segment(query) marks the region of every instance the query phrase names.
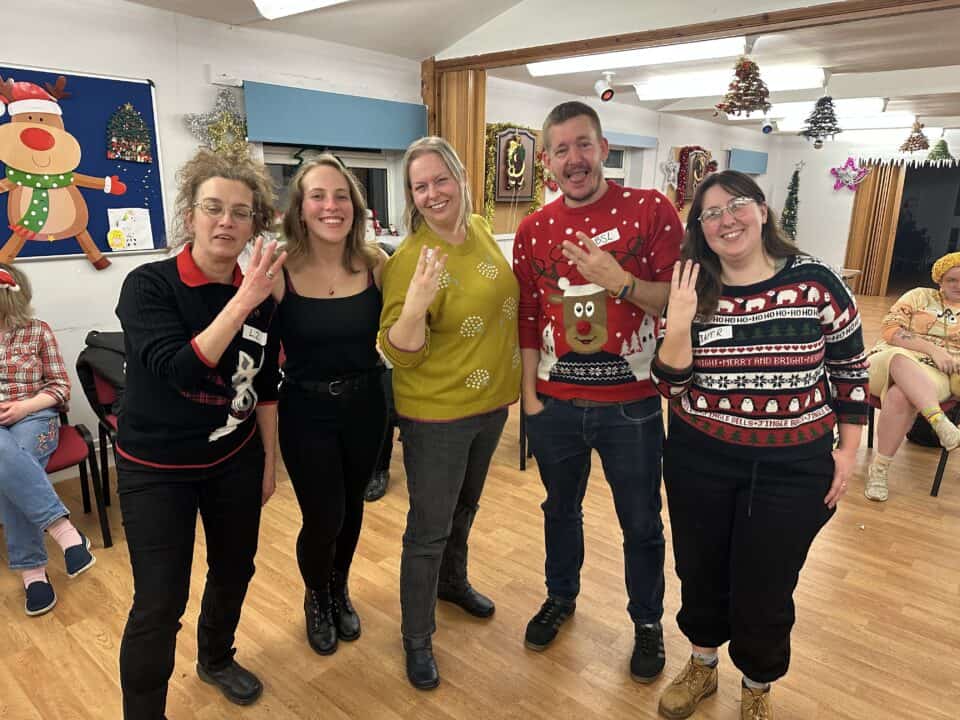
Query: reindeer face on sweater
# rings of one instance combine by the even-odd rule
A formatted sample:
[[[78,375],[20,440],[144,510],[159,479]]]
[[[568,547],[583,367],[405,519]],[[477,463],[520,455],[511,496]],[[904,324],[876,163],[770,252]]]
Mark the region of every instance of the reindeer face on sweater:
[[[550,295],[550,302],[563,305],[563,316],[564,336],[567,343],[574,352],[582,354],[590,354],[600,352],[608,339],[606,303],[606,291],[596,284],[571,285],[566,278],[561,278],[559,285],[564,295]]]

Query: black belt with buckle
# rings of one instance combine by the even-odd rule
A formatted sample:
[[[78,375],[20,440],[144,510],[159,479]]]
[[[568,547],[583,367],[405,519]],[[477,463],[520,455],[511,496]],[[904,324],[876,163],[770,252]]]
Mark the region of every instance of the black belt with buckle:
[[[382,373],[382,369],[378,368],[369,372],[321,381],[284,380],[284,385],[310,393],[319,394],[327,394],[333,397],[341,396],[366,387],[370,381],[376,379]]]

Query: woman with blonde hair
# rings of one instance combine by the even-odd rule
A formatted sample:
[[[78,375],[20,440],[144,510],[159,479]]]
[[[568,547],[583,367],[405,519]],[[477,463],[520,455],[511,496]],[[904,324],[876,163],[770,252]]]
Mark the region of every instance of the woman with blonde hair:
[[[348,593],[347,580],[362,524],[364,490],[376,462],[386,423],[386,405],[380,375],[384,371],[375,345],[381,307],[380,274],[387,255],[365,242],[366,207],[358,181],[335,156],[325,154],[302,164],[291,183],[288,207],[283,222],[288,261],[275,295],[279,304],[278,329],[286,357],[279,406],[280,449],[303,515],[296,547],[297,559],[305,585],[306,640],[319,655],[335,653],[339,640],[354,641],[362,630]]]
[[[393,365],[394,398],[401,434],[410,505],[403,541],[400,583],[403,639],[408,680],[420,690],[438,686],[439,676],[432,651],[436,599],[452,602],[476,617],[490,617],[496,609],[492,601],[472,588],[467,577],[468,538],[491,461],[507,417],[507,407],[519,398],[520,362],[517,325],[518,283],[484,219],[473,214],[464,168],[452,147],[442,138],[430,137],[418,140],[407,149],[403,163],[406,203],[406,223],[409,234],[384,269],[384,303],[378,344]]]
[[[881,410],[877,432],[877,454],[868,468],[864,493],[868,499],[880,502],[888,500],[888,467],[919,412],[929,424],[945,449],[951,450],[960,445],[960,430],[942,411],[940,403],[960,393],[960,255],[959,251],[942,256],[933,264],[931,275],[937,288],[918,287],[907,292],[896,301],[882,321],[880,339],[869,354],[870,394],[881,398]]]
[[[0,264],[0,380],[0,512],[10,568],[21,573],[25,591],[25,612],[32,617],[48,612],[57,602],[56,594],[48,576],[44,532],[50,535],[63,550],[67,576],[72,578],[90,568],[96,561],[89,551],[90,541],[71,524],[67,510],[53,489],[44,469],[50,456],[58,448],[59,410],[65,408],[70,392],[70,384],[55,336],[47,323],[35,318],[31,307],[32,291],[27,276],[14,266]]]
[[[246,591],[254,572],[261,509],[274,491],[279,341],[272,325],[277,305],[271,295],[286,254],[274,259],[275,243],[264,245],[259,236],[270,228],[274,215],[272,182],[264,166],[244,155],[228,156],[202,150],[180,169],[175,214],[178,224],[173,246],[183,248],[176,256],[136,267],[125,279],[116,311],[125,334],[127,381],[118,434],[118,490],[134,580],[134,598],[119,654],[124,717],[128,720],[163,720],[168,680],[174,668],[176,637],[188,598],[197,514],[203,522],[208,566],[197,633],[198,677],[221,690],[227,699],[242,706],[257,701],[264,687],[256,675],[235,661],[233,645]],[[245,274],[240,271],[237,258],[251,240],[254,248]]]

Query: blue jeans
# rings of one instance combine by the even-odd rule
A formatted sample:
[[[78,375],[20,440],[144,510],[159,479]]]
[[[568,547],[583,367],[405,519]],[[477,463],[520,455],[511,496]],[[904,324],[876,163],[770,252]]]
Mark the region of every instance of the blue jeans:
[[[664,577],[664,542],[660,490],[663,427],[660,398],[656,396],[634,402],[593,407],[579,407],[572,402],[549,397],[541,397],[545,406],[542,412],[525,417],[529,439],[547,495],[541,507],[544,513],[546,557],[545,572],[548,595],[567,600],[574,600],[580,591],[580,571],[584,558],[582,501],[585,494],[591,466],[591,450],[598,451],[613,498],[624,540],[625,582],[629,599],[627,610],[635,623],[644,624],[660,621],[663,611]]]
[[[31,414],[10,427],[0,427],[0,517],[3,521],[10,569],[23,570],[44,567],[48,560],[44,542],[44,531],[57,520],[69,514],[52,487],[44,469],[50,456],[57,447],[59,436],[59,419],[57,409],[50,408]]]

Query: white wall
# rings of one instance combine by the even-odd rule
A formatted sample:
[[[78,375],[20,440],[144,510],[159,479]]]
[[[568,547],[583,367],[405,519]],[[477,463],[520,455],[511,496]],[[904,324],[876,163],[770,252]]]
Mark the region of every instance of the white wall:
[[[168,213],[173,201],[175,170],[197,149],[197,142],[184,127],[183,114],[210,111],[218,88],[209,84],[207,64],[238,77],[407,102],[420,102],[419,64],[410,60],[285,34],[226,26],[116,0],[85,0],[81,3],[64,0],[2,0],[7,17],[16,18],[18,28],[43,28],[43,42],[38,44],[36,32],[6,32],[0,48],[0,64],[37,66],[73,73],[92,73],[152,79],[156,86],[160,143]],[[162,258],[162,254],[132,256],[111,255],[112,267],[97,273],[84,258],[23,263],[34,285],[36,313],[52,325],[74,382],[71,418],[95,430],[96,424],[72,369],[88,329],[120,329],[113,310],[125,274],[140,263]]]

